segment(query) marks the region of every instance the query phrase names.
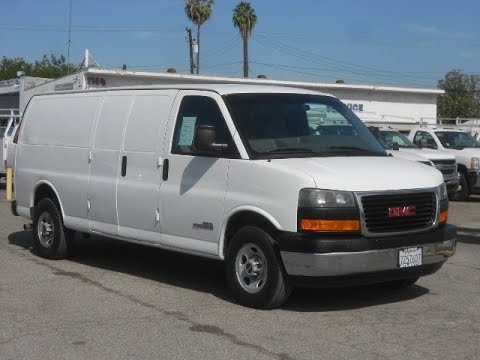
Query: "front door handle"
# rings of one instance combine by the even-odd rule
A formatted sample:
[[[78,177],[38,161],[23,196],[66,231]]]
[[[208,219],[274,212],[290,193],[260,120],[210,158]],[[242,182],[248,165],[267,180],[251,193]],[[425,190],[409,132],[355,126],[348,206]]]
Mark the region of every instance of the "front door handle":
[[[124,177],[126,176],[127,164],[127,156],[123,156],[122,159],[122,165],[121,172],[121,176]]]

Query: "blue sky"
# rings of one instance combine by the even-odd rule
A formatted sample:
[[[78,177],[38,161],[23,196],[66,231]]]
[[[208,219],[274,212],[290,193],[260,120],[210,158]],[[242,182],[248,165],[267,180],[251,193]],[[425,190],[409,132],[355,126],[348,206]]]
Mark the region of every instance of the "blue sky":
[[[449,1],[431,0],[378,1],[262,0],[252,0],[259,19],[250,42],[251,76],[267,74],[269,78],[290,80],[331,82],[340,79],[353,83],[406,85],[420,87],[435,87],[438,79],[451,69],[458,68],[470,73],[480,74],[480,1],[466,0]],[[80,0],[72,0],[71,62],[80,62],[84,49],[89,48],[102,67],[121,67],[125,62],[129,68],[162,71],[169,67],[175,67],[182,72],[188,72],[188,52],[185,27],[192,26],[184,14],[184,0]],[[67,55],[69,0],[0,0],[2,16],[0,23],[0,56],[19,57],[32,61],[50,53]],[[242,49],[240,36],[232,24],[232,11],[238,0],[216,0],[212,18],[202,27],[201,46],[201,74],[242,76]]]

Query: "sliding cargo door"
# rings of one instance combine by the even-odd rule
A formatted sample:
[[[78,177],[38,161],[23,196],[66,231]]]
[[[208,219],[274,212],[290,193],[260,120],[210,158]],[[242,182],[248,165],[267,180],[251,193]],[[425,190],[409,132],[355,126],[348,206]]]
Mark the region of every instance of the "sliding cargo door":
[[[113,92],[105,96],[97,122],[94,138],[93,146],[90,153],[90,172],[88,197],[89,205],[89,222],[91,230],[100,233],[108,235],[118,235],[118,230],[117,207],[116,196],[118,176],[120,169],[119,163],[122,138],[125,124],[133,102],[133,95],[129,95],[125,93]]]
[[[119,236],[134,239],[153,242],[160,242],[160,196],[162,162],[160,151],[163,141],[166,127],[172,104],[177,91],[169,90],[153,90],[136,93],[125,131],[120,163],[121,168],[117,189],[117,205],[119,225]]]

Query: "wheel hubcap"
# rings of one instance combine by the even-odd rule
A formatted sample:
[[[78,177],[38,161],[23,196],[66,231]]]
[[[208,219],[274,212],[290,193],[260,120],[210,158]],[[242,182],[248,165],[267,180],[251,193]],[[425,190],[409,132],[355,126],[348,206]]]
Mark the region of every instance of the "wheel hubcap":
[[[242,246],[237,255],[235,265],[237,278],[242,288],[250,293],[257,293],[264,287],[267,275],[267,264],[265,256],[262,250],[255,244],[250,243]]]
[[[38,221],[37,228],[37,232],[40,243],[46,248],[50,247],[52,245],[54,238],[54,226],[53,219],[48,212],[43,212],[40,216]]]

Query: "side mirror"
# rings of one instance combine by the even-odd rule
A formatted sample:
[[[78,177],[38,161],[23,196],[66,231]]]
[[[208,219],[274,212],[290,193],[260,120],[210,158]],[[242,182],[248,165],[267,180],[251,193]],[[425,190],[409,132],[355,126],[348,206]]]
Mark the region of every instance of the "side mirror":
[[[201,152],[208,152],[219,151],[224,150],[228,148],[228,144],[219,144],[215,143],[216,131],[215,127],[211,125],[200,125],[195,129],[194,140],[194,149]]]
[[[393,142],[392,145],[392,150],[399,151],[400,149],[399,145],[397,144],[399,143]]]

